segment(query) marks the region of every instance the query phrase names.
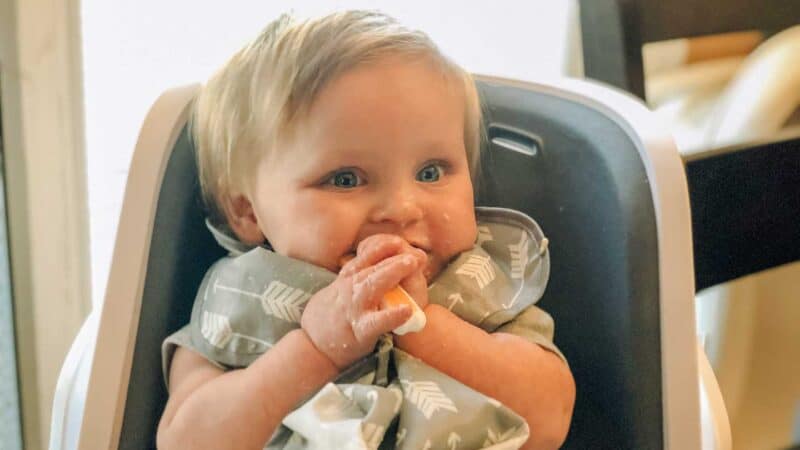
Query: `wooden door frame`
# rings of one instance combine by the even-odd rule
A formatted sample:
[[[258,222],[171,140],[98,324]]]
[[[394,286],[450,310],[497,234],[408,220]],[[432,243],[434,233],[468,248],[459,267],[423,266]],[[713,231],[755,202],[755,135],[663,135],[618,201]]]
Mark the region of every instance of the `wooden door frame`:
[[[60,367],[72,340],[91,307],[88,214],[84,128],[80,16],[80,0],[0,0],[0,66],[2,81],[9,247],[14,304],[23,440],[26,449],[46,448],[48,440],[51,403]]]

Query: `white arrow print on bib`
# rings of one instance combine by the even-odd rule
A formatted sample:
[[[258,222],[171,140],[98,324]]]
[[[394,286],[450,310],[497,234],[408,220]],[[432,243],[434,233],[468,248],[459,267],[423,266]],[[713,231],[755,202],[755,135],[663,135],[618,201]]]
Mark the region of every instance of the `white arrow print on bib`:
[[[448,296],[448,300],[452,301],[448,307],[448,310],[452,311],[456,304],[462,303],[464,302],[463,297],[459,294],[461,293],[453,293]]]
[[[456,450],[456,449],[458,445],[461,441],[461,436],[454,432],[451,432],[449,436],[448,435],[447,443],[449,447],[449,450]]]
[[[481,246],[484,242],[489,241],[493,241],[493,237],[490,230],[488,226],[479,226],[477,229],[478,233],[476,245]]]
[[[484,441],[483,446],[486,447],[490,445],[495,444],[501,443],[511,437],[516,432],[516,428],[512,428],[501,434],[496,432],[490,427],[488,430],[488,435],[486,440]]]
[[[528,250],[530,241],[526,233],[523,232],[519,242],[508,246],[511,258],[511,269],[510,276],[514,279],[523,279],[525,268],[528,257]]]
[[[402,379],[401,382],[405,388],[405,395],[407,399],[419,409],[426,419],[430,419],[438,410],[443,410],[457,413],[458,410],[450,398],[446,396],[435,382],[427,381],[410,382]]]
[[[235,293],[261,301],[262,307],[267,315],[271,315],[288,322],[299,323],[305,301],[312,295],[299,289],[293,288],[285,284],[278,281],[272,281],[263,293],[259,294],[220,284],[219,280],[215,280],[213,287],[214,291],[221,290]]]
[[[233,332],[228,317],[223,315],[204,311],[201,317],[201,334],[211,345],[217,348],[223,348],[229,343],[233,336]]]
[[[261,304],[266,314],[274,316],[289,322],[300,323],[304,304],[312,295],[297,288],[293,288],[285,284],[278,281],[272,281],[264,292],[261,297]]]
[[[261,344],[270,349],[272,346],[269,342],[250,336],[241,334],[233,331],[228,317],[221,314],[203,311],[201,318],[201,335],[213,346],[221,349],[228,345],[233,337]]]
[[[476,255],[470,255],[466,263],[463,264],[456,272],[456,274],[463,275],[471,278],[476,281],[480,289],[482,289],[492,281],[495,279],[495,271],[491,264],[491,259],[489,256],[483,257]]]

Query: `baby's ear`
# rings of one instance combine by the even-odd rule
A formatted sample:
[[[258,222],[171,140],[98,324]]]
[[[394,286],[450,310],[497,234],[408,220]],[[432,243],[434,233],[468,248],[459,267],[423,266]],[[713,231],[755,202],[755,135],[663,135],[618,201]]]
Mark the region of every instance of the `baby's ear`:
[[[224,208],[228,224],[231,229],[239,240],[246,244],[258,245],[264,242],[265,238],[260,228],[250,200],[244,194],[235,194],[225,201]]]

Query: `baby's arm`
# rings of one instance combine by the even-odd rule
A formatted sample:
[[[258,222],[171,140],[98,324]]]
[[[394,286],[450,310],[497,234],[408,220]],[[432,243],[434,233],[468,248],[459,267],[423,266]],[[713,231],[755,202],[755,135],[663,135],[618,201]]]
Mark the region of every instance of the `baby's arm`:
[[[270,350],[245,369],[224,372],[193,351],[180,347],[176,350],[170,370],[170,397],[158,428],[157,444],[159,449],[261,449],[286,415],[302,400],[310,396],[336,375],[338,369],[326,356],[316,349],[303,330],[294,330],[286,335]]]
[[[414,256],[383,248],[357,256],[352,262],[350,270],[343,270],[334,282],[313,295],[304,309],[300,329],[288,333],[272,348],[247,368],[224,372],[189,350],[179,348],[175,354],[170,372],[171,395],[159,426],[157,441],[160,449],[261,449],[286,415],[330,380],[342,369],[372,351],[379,336],[399,326],[407,320],[411,312],[407,306],[385,309],[379,308],[383,295],[411,274],[418,271],[423,262]]]
[[[500,401],[525,418],[531,429],[531,436],[522,449],[545,449],[558,448],[563,442],[568,431],[575,399],[575,386],[571,373],[565,363],[553,353],[520,337],[505,333],[490,334],[464,321],[443,307],[433,304],[426,306],[427,326],[420,332],[396,337],[395,341],[398,347],[474,389]]]

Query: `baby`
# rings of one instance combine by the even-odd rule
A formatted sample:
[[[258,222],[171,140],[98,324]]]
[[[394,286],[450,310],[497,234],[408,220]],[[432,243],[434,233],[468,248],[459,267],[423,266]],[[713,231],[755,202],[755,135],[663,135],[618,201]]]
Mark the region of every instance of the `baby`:
[[[567,364],[552,342],[552,319],[534,304],[542,294],[550,270],[546,241],[533,220],[513,210],[474,207],[473,182],[478,172],[480,141],[480,106],[472,77],[441,54],[425,34],[406,29],[380,13],[353,11],[300,22],[284,16],[271,24],[206,83],[196,102],[192,125],[202,188],[209,211],[209,226],[230,255],[211,266],[199,290],[190,323],[164,342],[164,363],[170,396],[157,431],[159,449],[325,449],[556,448],[564,441],[569,425],[576,390]],[[424,312],[427,322],[422,330],[401,335],[391,334],[411,317],[412,307],[382,304],[383,297],[400,285]]]

